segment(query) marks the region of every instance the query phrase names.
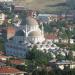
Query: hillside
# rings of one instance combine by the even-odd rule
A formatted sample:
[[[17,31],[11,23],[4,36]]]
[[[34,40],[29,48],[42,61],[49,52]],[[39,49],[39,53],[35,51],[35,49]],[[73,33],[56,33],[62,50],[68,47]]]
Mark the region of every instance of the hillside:
[[[67,9],[69,8],[65,5],[65,0],[14,0],[14,3],[15,5],[24,6],[26,10],[27,9],[38,10],[42,12],[51,12],[49,13],[54,12],[62,12],[66,10]]]

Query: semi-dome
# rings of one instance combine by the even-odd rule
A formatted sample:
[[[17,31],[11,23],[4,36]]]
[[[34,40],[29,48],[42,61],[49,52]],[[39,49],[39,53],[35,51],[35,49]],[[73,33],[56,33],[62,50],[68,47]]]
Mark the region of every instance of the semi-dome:
[[[42,35],[40,31],[34,31],[30,32],[28,36],[34,37],[35,36],[41,36]]]
[[[26,18],[26,24],[32,26],[38,25],[38,21],[37,23],[36,19],[33,18],[29,16],[29,17]]]
[[[21,30],[20,30],[16,32],[15,36],[24,36],[24,32]]]

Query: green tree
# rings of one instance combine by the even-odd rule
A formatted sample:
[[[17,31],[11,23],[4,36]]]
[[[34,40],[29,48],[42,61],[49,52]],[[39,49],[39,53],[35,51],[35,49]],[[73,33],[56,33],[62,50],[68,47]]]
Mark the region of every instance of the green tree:
[[[64,60],[65,58],[65,56],[64,56],[60,53],[56,55],[56,59],[60,60]]]
[[[73,60],[73,52],[71,51],[69,51],[67,58],[69,60]]]
[[[29,64],[28,62],[28,69],[29,67],[28,71],[30,69],[31,72],[35,70],[36,70],[37,66],[41,66],[39,67],[44,68],[42,67],[48,64],[48,63],[52,58],[51,54],[49,53],[42,52],[41,50],[37,50],[37,47],[35,46],[30,50],[29,51],[27,55],[27,60],[31,61],[30,62]]]
[[[4,51],[5,50],[4,43],[3,39],[0,38],[0,51]]]
[[[45,64],[49,63],[48,62],[52,57],[50,53],[46,53],[41,51],[42,50],[37,50],[37,47],[35,45],[29,52],[27,56],[27,59],[34,61],[37,65]]]

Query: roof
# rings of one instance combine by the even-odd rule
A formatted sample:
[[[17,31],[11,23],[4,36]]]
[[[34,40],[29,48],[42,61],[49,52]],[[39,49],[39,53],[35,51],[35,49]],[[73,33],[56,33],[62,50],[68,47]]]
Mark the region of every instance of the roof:
[[[0,59],[3,58],[10,58],[8,56],[0,55]]]
[[[20,60],[10,60],[10,63],[13,64],[19,65],[24,64],[24,61]]]
[[[1,60],[0,58],[0,62],[5,63],[6,63],[6,60]]]
[[[75,64],[75,62],[74,61],[62,60],[64,61],[60,61],[56,62],[57,65],[61,65],[70,64]]]
[[[23,73],[25,73],[15,68],[11,67],[3,66],[4,67],[0,67],[0,74],[12,74],[13,73],[14,74]]]
[[[34,31],[30,32],[28,36],[34,37],[35,36],[41,36],[42,35],[40,31]]]
[[[26,19],[26,24],[32,26],[38,25],[38,21],[37,23],[36,19],[32,18],[34,17],[28,16]]]
[[[57,35],[55,34],[48,34],[44,36],[46,37],[44,38],[49,39],[58,39]]]
[[[15,34],[15,28],[11,26],[7,28],[7,33],[10,34],[8,33]]]
[[[24,36],[24,32],[21,30],[20,30],[16,32],[15,36]]]

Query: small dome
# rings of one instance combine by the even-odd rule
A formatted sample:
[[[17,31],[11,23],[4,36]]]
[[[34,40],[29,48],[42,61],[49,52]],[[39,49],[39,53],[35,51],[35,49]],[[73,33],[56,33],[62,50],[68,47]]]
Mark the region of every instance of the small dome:
[[[42,35],[41,32],[37,31],[34,31],[30,32],[28,36],[33,36],[31,37],[37,36],[41,36]]]
[[[24,32],[21,30],[20,30],[16,32],[15,36],[24,36]]]
[[[27,17],[26,20],[26,24],[32,26],[38,25],[38,22],[36,21],[37,20],[31,17]]]

